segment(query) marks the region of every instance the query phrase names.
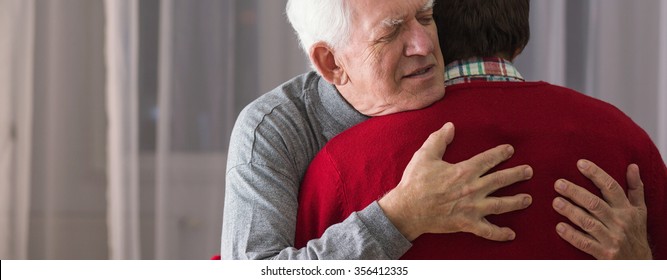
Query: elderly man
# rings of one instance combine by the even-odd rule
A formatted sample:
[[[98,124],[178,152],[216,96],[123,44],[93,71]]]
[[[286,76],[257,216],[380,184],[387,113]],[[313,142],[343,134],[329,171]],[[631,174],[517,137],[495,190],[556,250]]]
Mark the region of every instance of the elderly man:
[[[441,155],[454,131],[445,127],[433,133],[416,154],[414,163],[406,168],[402,181],[385,196],[328,229],[320,238],[299,249],[293,248],[300,182],[312,158],[333,136],[371,117],[427,107],[444,96],[444,65],[432,16],[433,0],[290,0],[287,5],[287,14],[316,72],[307,73],[297,77],[257,99],[242,111],[233,130],[229,151],[222,239],[222,259],[397,259],[411,247],[411,241],[424,233],[469,232],[490,240],[503,241],[512,240],[516,235],[511,229],[498,227],[488,222],[484,216],[522,209],[530,205],[531,197],[525,194],[502,197],[487,197],[490,193],[516,182],[529,179],[533,170],[525,164],[487,174],[488,170],[511,157],[515,150],[509,145],[500,145],[458,163],[442,162]]]

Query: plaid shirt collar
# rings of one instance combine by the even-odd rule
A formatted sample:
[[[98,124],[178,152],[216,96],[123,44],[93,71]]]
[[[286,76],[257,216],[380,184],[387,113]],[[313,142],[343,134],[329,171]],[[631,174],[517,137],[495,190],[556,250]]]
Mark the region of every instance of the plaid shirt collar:
[[[526,82],[521,75],[516,69],[511,62],[505,59],[497,57],[486,57],[484,58],[474,58],[463,60],[454,61],[447,65],[445,71],[445,85],[448,86],[457,84],[477,82]]]

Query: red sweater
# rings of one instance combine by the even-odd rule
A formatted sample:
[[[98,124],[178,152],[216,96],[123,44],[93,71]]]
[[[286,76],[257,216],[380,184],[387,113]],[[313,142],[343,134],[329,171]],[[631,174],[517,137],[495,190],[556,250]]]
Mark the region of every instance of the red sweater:
[[[341,222],[353,212],[361,210],[398,184],[404,169],[414,153],[430,134],[449,121],[455,123],[456,133],[453,142],[448,147],[443,160],[452,163],[463,161],[481,152],[501,144],[511,144],[516,148],[514,156],[491,171],[527,164],[533,166],[534,178],[500,190],[495,195],[502,196],[528,192],[533,198],[533,203],[528,209],[487,218],[495,225],[511,227],[517,234],[513,242],[496,242],[483,239],[468,233],[442,234],[425,234],[416,239],[403,259],[590,259],[590,256],[576,249],[558,236],[555,230],[556,223],[567,220],[552,209],[552,201],[557,195],[552,186],[558,178],[565,178],[601,197],[600,191],[576,169],[576,161],[583,158],[592,160],[627,189],[626,168],[631,163],[638,163],[645,188],[645,195],[648,208],[648,230],[654,258],[667,259],[667,169],[657,149],[645,132],[617,108],[569,89],[542,82],[517,83],[497,82],[482,82],[449,86],[444,98],[426,109],[373,118],[350,129],[332,139],[314,159],[302,182],[297,220],[295,247],[302,248],[309,240],[319,238],[329,226]]]

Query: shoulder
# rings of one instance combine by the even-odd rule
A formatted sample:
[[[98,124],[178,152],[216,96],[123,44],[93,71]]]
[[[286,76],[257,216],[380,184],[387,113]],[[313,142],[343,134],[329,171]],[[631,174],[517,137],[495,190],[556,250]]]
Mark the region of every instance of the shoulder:
[[[317,86],[320,78],[315,72],[309,72],[292,79],[264,94],[246,106],[240,113],[236,121],[231,135],[229,152],[230,162],[229,167],[239,164],[252,162],[258,152],[267,156],[282,156],[289,157],[286,153],[290,148],[292,142],[297,142],[305,137],[303,133],[311,121],[308,115],[307,108],[308,96],[317,94]]]
[[[604,119],[608,119],[607,122],[612,121],[617,125],[623,125],[636,128],[641,129],[632,119],[616,106],[608,102],[588,95],[573,89],[545,83],[546,93],[552,96],[553,99],[559,99],[566,106],[571,107],[573,111],[586,115],[592,118]]]
[[[573,89],[541,81],[520,83],[512,82],[499,82],[479,83],[464,85],[458,85],[448,88],[448,92],[467,92],[474,91],[487,94],[483,97],[475,96],[471,96],[471,94],[460,94],[463,95],[468,95],[468,98],[486,98],[490,95],[496,95],[494,100],[500,100],[505,106],[514,104],[517,106],[521,106],[526,110],[534,110],[553,113],[563,118],[570,117],[584,117],[589,122],[594,119],[608,119],[604,123],[612,122],[616,123],[620,122],[625,125],[637,126],[622,110],[612,104]],[[498,96],[499,91],[502,95]]]
[[[305,102],[306,98],[309,93],[316,93],[318,84],[320,77],[312,71],[295,77],[261,96],[246,106],[239,115],[237,121],[237,125],[242,124],[246,124],[252,126],[256,126],[264,120],[268,116],[275,116],[287,113],[302,113],[305,109]]]
[[[608,133],[610,138],[615,139],[616,145],[630,150],[634,159],[640,162],[650,157],[660,156],[649,134],[637,123],[620,109],[611,103],[587,95],[572,89],[553,85],[549,85],[550,90],[549,94],[553,94],[555,99],[562,99],[564,104],[561,108],[567,108],[574,117],[586,121],[578,121],[577,125],[587,127],[589,131],[599,133]]]

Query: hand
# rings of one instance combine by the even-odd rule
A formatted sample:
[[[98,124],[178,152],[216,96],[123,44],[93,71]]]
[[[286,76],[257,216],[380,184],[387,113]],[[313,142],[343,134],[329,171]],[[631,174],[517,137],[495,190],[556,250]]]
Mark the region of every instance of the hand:
[[[448,122],[439,130],[431,134],[409,162],[397,187],[385,195],[378,203],[389,219],[406,238],[411,241],[424,233],[441,233],[468,232],[490,240],[501,241],[514,240],[515,232],[508,228],[501,228],[486,221],[485,216],[492,214],[500,214],[526,208],[532,203],[532,198],[526,194],[520,194],[509,197],[488,197],[489,194],[503,187],[532,177],[532,167],[525,165],[499,171],[483,176],[490,169],[511,157],[514,151],[510,145],[502,145],[484,152],[458,164],[451,164],[442,160],[447,146],[454,139],[454,125]]]
[[[572,200],[575,205],[560,197],[553,200],[553,209],[587,232],[585,234],[566,223],[559,223],[556,227],[558,234],[564,239],[578,249],[589,254],[598,259],[651,259],[652,255],[647,238],[647,210],[644,200],[644,189],[639,173],[639,167],[634,164],[629,165],[627,169],[628,194],[627,198],[622,188],[614,179],[592,162],[584,160],[580,160],[577,165],[581,173],[591,180],[602,192],[604,200],[589,192],[583,188],[563,179],[559,180],[555,183],[555,188],[558,193]]]

